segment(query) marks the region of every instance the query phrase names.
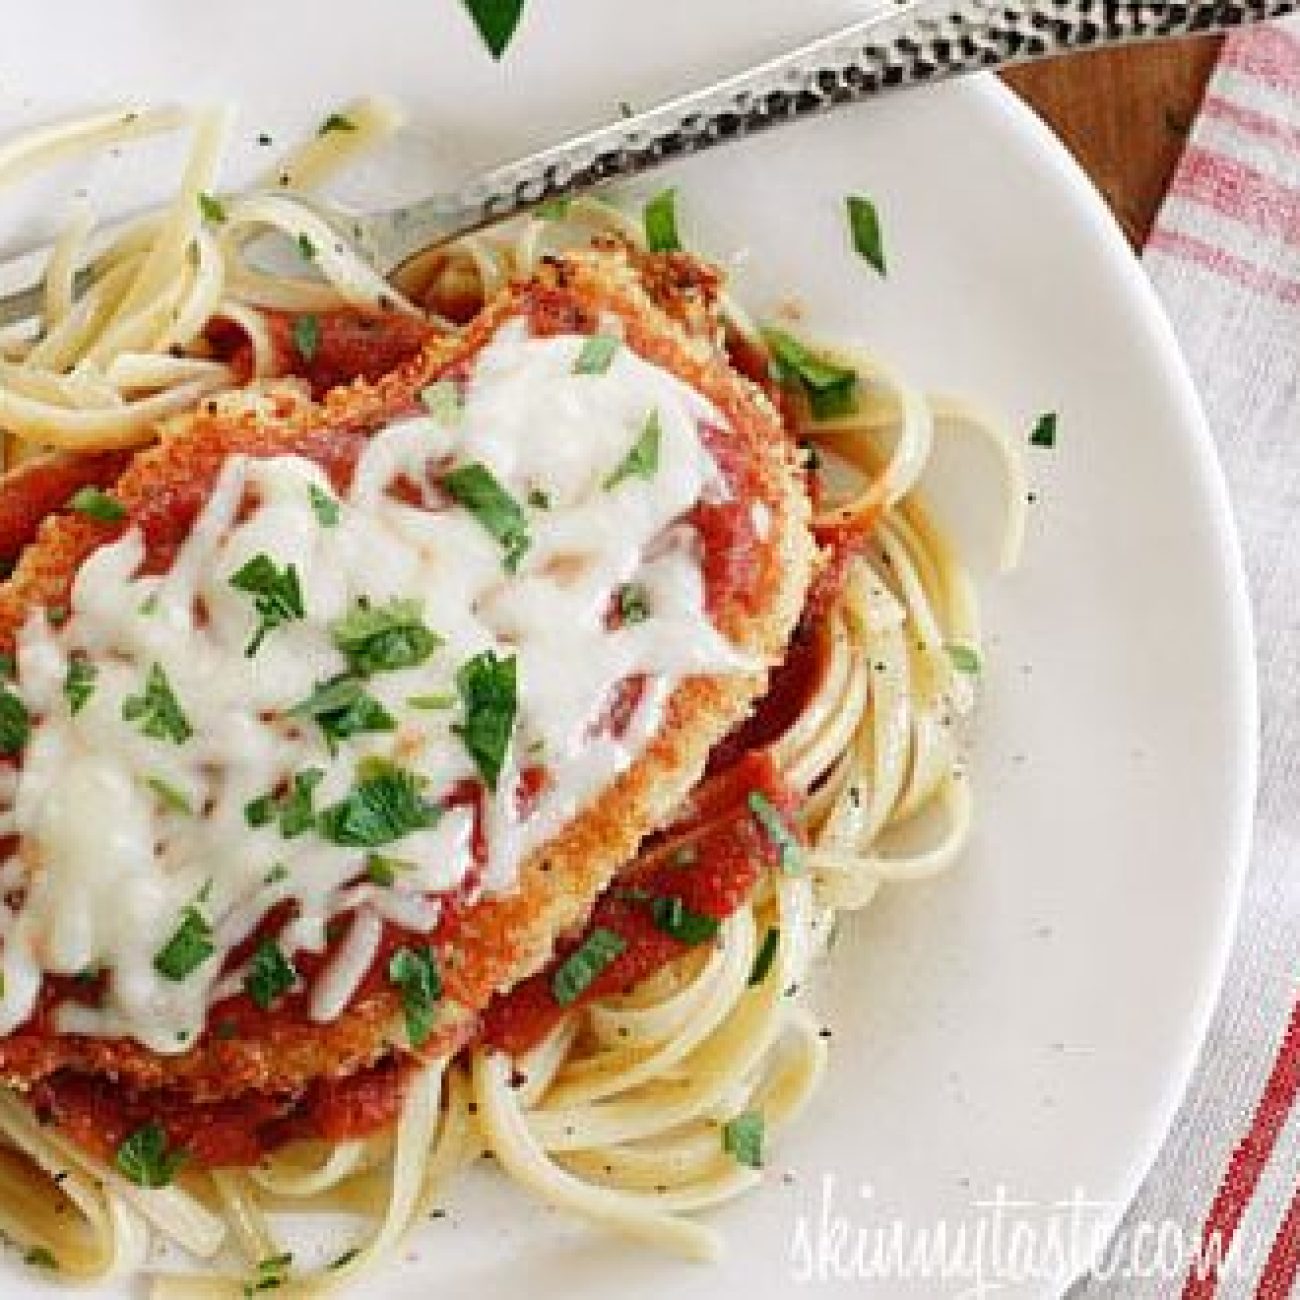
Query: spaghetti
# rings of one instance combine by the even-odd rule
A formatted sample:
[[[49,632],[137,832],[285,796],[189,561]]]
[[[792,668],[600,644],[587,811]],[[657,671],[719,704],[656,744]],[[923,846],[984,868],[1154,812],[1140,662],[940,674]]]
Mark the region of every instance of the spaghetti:
[[[415,1072],[393,1131],[335,1143],[293,1143],[248,1169],[185,1169],[174,1186],[145,1190],[35,1116],[22,1094],[0,1091],[0,1228],[37,1264],[56,1264],[63,1276],[85,1282],[144,1269],[150,1237],[165,1236],[207,1266],[202,1273],[155,1276],[156,1300],[245,1294],[249,1286],[311,1296],[340,1288],[385,1258],[478,1153],[489,1151],[509,1177],[539,1198],[610,1230],[695,1260],[715,1257],[721,1242],[698,1214],[759,1184],[764,1148],[807,1104],[826,1065],[826,1047],[800,993],[843,913],[867,907],[884,885],[928,878],[958,859],[971,827],[973,798],[962,760],[960,723],[973,710],[981,641],[976,600],[964,564],[923,506],[921,483],[936,438],[974,434],[990,441],[1005,471],[1008,508],[1002,563],[1013,564],[1020,544],[1024,495],[1020,464],[1006,437],[961,405],[925,395],[869,356],[757,329],[736,303],[725,303],[724,317],[735,362],[773,393],[820,486],[812,528],[830,559],[787,664],[741,746],[762,750],[805,800],[797,870],[765,872],[747,901],[705,942],[621,995],[579,1004],[514,1056],[488,1040]],[[162,420],[216,394],[276,376],[283,353],[276,315],[359,309],[408,315],[454,333],[508,282],[531,274],[550,253],[598,240],[644,246],[640,226],[610,204],[586,198],[434,251],[404,273],[400,289],[377,276],[303,197],[397,125],[390,109],[363,100],[274,168],[246,195],[215,199],[226,114],[167,110],[98,116],[40,132],[0,149],[0,184],[56,162],[165,131],[190,130],[192,150],[174,203],[96,245],[89,210],[78,209],[48,255],[41,316],[0,334],[0,417],[10,467],[57,452],[83,458],[151,442]],[[276,1216],[343,1207],[369,1222],[357,1245],[312,1269],[292,1262],[276,1232]],[[790,368],[814,356],[854,398],[830,411]],[[269,231],[299,251],[301,266],[285,274],[257,265],[253,248]],[[239,360],[213,341],[232,328],[243,342]]]

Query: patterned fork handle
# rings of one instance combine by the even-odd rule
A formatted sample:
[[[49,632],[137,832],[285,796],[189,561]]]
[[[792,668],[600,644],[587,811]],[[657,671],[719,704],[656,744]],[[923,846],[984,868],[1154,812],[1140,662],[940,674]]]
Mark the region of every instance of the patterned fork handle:
[[[483,175],[457,192],[349,222],[362,247],[381,270],[389,270],[431,244],[500,219],[535,204],[648,170],[662,163],[897,88],[1079,50],[1225,29],[1293,12],[1298,0],[1033,0],[888,0],[873,16],[760,67]]]

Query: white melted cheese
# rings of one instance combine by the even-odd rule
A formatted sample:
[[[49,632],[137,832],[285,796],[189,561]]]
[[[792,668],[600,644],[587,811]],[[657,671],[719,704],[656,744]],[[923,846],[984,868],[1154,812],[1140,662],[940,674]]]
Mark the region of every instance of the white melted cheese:
[[[145,576],[138,529],[96,551],[78,571],[65,623],[34,615],[18,637],[18,688],[34,724],[19,773],[0,794],[19,848],[0,871],[1,1033],[12,1032],[31,1015],[45,974],[106,973],[103,1007],[60,1006],[55,1025],[62,1032],[131,1037],[160,1053],[184,1052],[202,1030],[211,1004],[242,989],[244,970],[224,971],[229,956],[277,905],[292,903],[295,916],[278,938],[287,955],[324,949],[331,917],[353,914],[352,931],[310,988],[310,1015],[325,1022],[345,1009],[375,956],[384,920],[428,934],[439,919],[439,896],[463,886],[473,866],[471,810],[452,806],[436,823],[380,850],[411,864],[390,887],[365,881],[365,850],[335,846],[314,831],[286,839],[276,824],[249,826],[245,805],[312,767],[325,771],[314,798],[318,810],[346,797],[364,758],[385,757],[417,774],[432,801],[480,775],[455,728],[463,709],[414,710],[410,696],[457,696],[456,669],[483,650],[517,656],[518,715],[496,795],[486,797],[487,859],[478,890],[509,892],[526,853],[555,834],[637,757],[659,725],[665,699],[684,677],[752,669],[708,620],[697,536],[684,518],[695,503],[727,491],[699,429],[725,422],[695,390],[621,346],[606,374],[574,374],[581,337],[531,338],[520,322],[502,330],[477,360],[458,417],[413,416],[385,427],[367,445],[333,528],[316,517],[309,489],[330,490],[322,470],[300,457],[232,458],[168,573]],[[377,606],[393,598],[415,599],[443,644],[419,666],[372,675],[364,685],[398,722],[398,731],[351,736],[331,752],[318,726],[285,714],[347,665],[328,628],[365,598]],[[419,508],[396,499],[393,484],[429,483],[455,464],[482,462],[517,502],[549,500],[527,508],[531,545],[514,575],[504,569],[502,548],[473,514],[429,486]],[[230,577],[258,554],[297,568],[307,617],[272,628],[253,658],[244,653],[259,624],[251,596],[232,587]],[[148,736],[122,709],[158,664],[194,732],[184,744]],[[214,954],[183,980],[165,979],[153,963],[194,904],[213,928]],[[593,734],[617,684],[641,673],[648,683],[627,729],[619,738]],[[605,486],[655,413],[661,430],[657,472]],[[607,627],[611,599],[629,581],[644,587],[650,616],[637,624]],[[91,699],[74,715],[63,688],[72,657],[89,658],[97,672]],[[515,795],[523,769],[543,764],[548,784],[523,815]],[[181,794],[194,815],[158,796],[157,780]]]

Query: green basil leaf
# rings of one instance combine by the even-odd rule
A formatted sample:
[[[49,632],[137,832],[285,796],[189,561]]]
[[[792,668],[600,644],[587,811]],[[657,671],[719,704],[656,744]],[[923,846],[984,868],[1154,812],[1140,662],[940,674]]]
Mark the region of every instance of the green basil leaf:
[[[520,505],[501,485],[486,466],[478,462],[470,462],[444,475],[440,484],[456,502],[471,512],[480,524],[503,547],[507,572],[515,572],[530,545],[527,519]]]
[[[514,36],[522,16],[525,0],[462,0],[490,53],[494,59],[500,59]]]
[[[113,1160],[117,1170],[132,1183],[145,1189],[156,1189],[170,1185],[187,1155],[183,1149],[169,1149],[166,1131],[155,1121],[151,1121],[127,1137],[117,1149]]]
[[[669,188],[652,197],[645,205],[643,212],[643,221],[647,247],[652,252],[665,252],[680,251],[681,247],[676,218],[676,188]]]
[[[658,469],[661,437],[661,426],[657,409],[650,414],[637,441],[617,467],[603,482],[604,490],[610,490],[625,480],[634,477],[651,479]]]
[[[76,491],[68,501],[68,509],[100,522],[111,523],[118,522],[125,518],[127,514],[125,506],[109,493],[92,486],[86,486]]]
[[[606,928],[596,927],[583,942],[555,971],[551,980],[551,991],[559,1006],[571,1006],[599,976],[609,966],[625,951],[627,944],[622,936]]]
[[[353,671],[362,675],[408,668],[424,662],[443,644],[442,638],[425,625],[420,602],[408,599],[394,599],[381,606],[372,606],[364,600],[350,613],[332,623],[330,629],[335,644],[347,658]]]
[[[427,1042],[435,1025],[437,1004],[442,995],[442,986],[435,954],[427,945],[415,948],[403,947],[397,949],[389,960],[389,981],[400,990],[409,1043],[412,1049],[417,1050]]]
[[[259,553],[247,561],[229,580],[231,587],[254,597],[254,608],[260,623],[244,653],[249,657],[254,656],[268,632],[288,622],[305,618],[305,610],[298,573],[294,565],[289,563],[281,570],[266,553]]]
[[[456,683],[464,708],[464,720],[452,728],[461,738],[489,789],[495,793],[515,724],[517,709],[517,661],[514,655],[502,660],[489,649],[468,661],[457,671]]]
[[[883,277],[886,273],[886,265],[881,228],[877,209],[870,199],[860,196],[850,196],[846,199],[851,236],[855,250]]]
[[[434,826],[441,815],[441,809],[423,798],[420,780],[411,772],[385,760],[372,760],[361,765],[358,782],[343,800],[322,812],[317,820],[320,833],[331,842],[349,847],[378,848],[398,840],[411,833]]]
[[[194,732],[177,699],[161,666],[154,662],[147,673],[145,688],[141,694],[129,696],[123,701],[122,716],[125,721],[138,723],[143,733],[149,737],[181,744],[188,740]]]
[[[83,658],[72,658],[69,662],[63,685],[63,691],[71,712],[74,716],[81,711],[94,693],[98,670],[94,664]]]
[[[269,1010],[278,998],[293,988],[298,980],[297,970],[274,940],[268,938],[261,941],[254,952],[244,983],[245,989],[252,1001],[262,1010]]]
[[[734,1157],[738,1164],[757,1169],[763,1167],[763,1153],[765,1130],[764,1120],[760,1111],[746,1111],[736,1116],[724,1125],[722,1139],[723,1150]]]
[[[154,957],[153,968],[166,979],[176,982],[184,980],[202,965],[215,951],[211,926],[199,909],[191,904],[183,913],[180,924],[167,943]]]
[[[367,692],[357,678],[346,674],[317,685],[310,696],[289,710],[289,716],[308,719],[316,723],[325,737],[333,753],[338,742],[357,734],[392,731],[397,723],[380,702]]]

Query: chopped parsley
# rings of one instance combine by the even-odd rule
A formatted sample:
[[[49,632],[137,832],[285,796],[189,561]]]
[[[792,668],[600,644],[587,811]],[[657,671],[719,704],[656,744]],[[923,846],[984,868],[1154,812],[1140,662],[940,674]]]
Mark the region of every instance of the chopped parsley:
[[[165,978],[174,982],[181,982],[196,970],[214,953],[213,934],[210,924],[196,906],[192,905],[185,909],[178,927],[166,944],[155,955],[153,963],[155,970]]]
[[[523,12],[525,0],[462,0],[487,48],[494,59],[500,59],[514,36]]]
[[[644,228],[647,246],[651,252],[664,252],[679,251],[681,247],[677,226],[676,211],[676,188],[669,188],[652,197],[645,205],[643,212]]]
[[[113,1160],[117,1170],[132,1183],[145,1189],[156,1189],[170,1185],[188,1154],[181,1148],[169,1148],[167,1134],[161,1125],[155,1121],[150,1121],[127,1137],[117,1149]]]
[[[629,626],[645,621],[650,613],[647,594],[643,585],[632,583],[628,583],[619,588],[617,595],[617,604],[622,623]]]
[[[265,826],[278,819],[281,835],[286,839],[298,836],[313,828],[317,819],[313,807],[313,793],[326,774],[319,768],[308,768],[294,775],[290,790],[281,797],[271,794],[262,795],[250,801],[245,807],[245,819],[248,825],[255,828]]]
[[[886,275],[886,262],[878,212],[873,202],[869,198],[853,195],[846,200],[850,230],[853,245],[858,254],[882,276]]]
[[[319,523],[324,527],[331,528],[338,525],[340,518],[340,504],[336,498],[315,484],[310,484],[309,489],[309,498],[312,509]]]
[[[288,1282],[294,1257],[290,1251],[262,1259],[256,1264],[256,1278],[244,1285],[244,1296],[251,1296],[264,1292],[280,1289]]]
[[[244,981],[245,990],[254,1003],[262,1010],[269,1010],[278,998],[294,987],[298,980],[298,974],[294,966],[274,940],[265,937],[257,946]]]
[[[229,580],[232,587],[254,597],[254,608],[259,620],[258,628],[245,650],[247,658],[255,655],[268,632],[290,621],[304,619],[305,611],[298,574],[294,564],[288,564],[281,570],[266,553],[259,553],[246,562]]]
[[[456,673],[456,684],[464,709],[464,720],[451,728],[461,737],[489,789],[495,792],[515,724],[517,708],[517,661],[514,655],[502,660],[490,649],[465,662]]]
[[[347,116],[338,112],[332,112],[324,120],[318,130],[318,136],[322,136],[336,132],[352,132],[358,129],[355,122]]]
[[[658,469],[661,429],[658,411],[654,410],[648,417],[637,441],[621,462],[603,482],[604,490],[610,490],[625,480],[634,477],[651,479]]]
[[[226,220],[227,213],[224,203],[217,197],[207,192],[198,194],[198,203],[201,215],[204,221],[214,224],[220,224]]]
[[[308,313],[296,317],[292,326],[292,339],[296,350],[302,360],[310,363],[318,353],[321,339],[321,329],[319,319],[316,315]]]
[[[391,887],[396,881],[400,873],[412,869],[413,864],[405,860],[376,853],[369,853],[365,860],[366,875],[371,882],[382,887]]]
[[[471,512],[482,526],[503,548],[506,572],[515,572],[530,545],[527,520],[518,502],[505,490],[487,467],[480,462],[470,462],[444,475],[441,485],[455,501]]]
[[[344,653],[353,672],[363,675],[408,668],[424,662],[444,641],[424,623],[421,603],[410,599],[394,599],[381,606],[372,606],[363,598],[351,612],[331,624],[330,630],[335,646]]]
[[[107,492],[92,486],[86,486],[76,491],[68,501],[68,508],[87,517],[106,523],[118,522],[125,518],[127,511],[120,501]]]
[[[855,370],[829,359],[817,356],[791,335],[776,329],[766,329],[764,338],[771,352],[771,369],[774,378],[782,385],[799,387],[806,396],[813,416],[818,419],[827,419],[850,413],[856,409],[857,374]]]
[[[152,738],[182,744],[193,735],[191,726],[177,699],[161,666],[154,662],[147,675],[144,691],[140,694],[126,697],[122,705],[122,716],[125,721],[138,723],[143,733]]]
[[[358,781],[344,799],[322,812],[317,819],[320,833],[331,842],[348,847],[378,848],[400,839],[408,834],[434,826],[441,815],[441,808],[423,798],[420,779],[408,770],[383,759],[371,759],[360,765]]]
[[[622,343],[616,336],[597,333],[589,336],[585,339],[573,368],[575,375],[601,375],[608,371]]]
[[[317,251],[314,243],[306,233],[300,231],[296,241],[299,254],[304,261],[314,261]]]
[[[56,1257],[46,1246],[33,1246],[26,1251],[23,1258],[26,1265],[33,1268],[40,1268],[52,1271],[58,1271],[59,1266]]]
[[[443,692],[414,695],[407,697],[406,703],[413,708],[424,711],[443,711],[453,709],[457,702],[457,698],[454,694]]]
[[[30,718],[24,702],[17,694],[5,687],[0,687],[0,754],[10,755],[18,753],[26,742],[30,732]]]
[[[97,669],[94,664],[84,658],[74,657],[69,662],[63,685],[63,691],[73,715],[79,713],[93,695],[97,677]]]
[[[1056,443],[1058,420],[1058,415],[1055,411],[1043,413],[1039,415],[1030,433],[1029,441],[1033,446],[1046,449],[1051,449],[1055,447]]]
[[[542,202],[532,209],[533,215],[541,220],[552,221],[560,221],[566,219],[572,205],[572,200],[566,197],[558,197]]]
[[[738,1164],[757,1169],[763,1166],[764,1120],[760,1111],[745,1111],[728,1121],[723,1127],[722,1140],[723,1150],[732,1156]]]
[[[682,943],[690,945],[698,945],[716,938],[719,928],[719,919],[689,908],[680,897],[660,896],[652,899],[651,912],[655,927]]]
[[[463,411],[463,397],[459,386],[454,380],[440,379],[426,386],[421,392],[421,401],[430,415],[442,426],[451,426],[458,422]]]
[[[798,841],[781,814],[768,798],[758,791],[751,791],[747,798],[747,804],[756,821],[777,852],[779,864],[783,872],[790,874],[797,872],[802,864],[802,851]]]
[[[442,994],[442,986],[435,954],[427,945],[415,948],[401,947],[394,952],[389,962],[388,973],[390,982],[400,990],[409,1044],[414,1050],[422,1047],[432,1032],[436,1016],[435,1009]]]
[[[772,968],[779,948],[780,936],[780,927],[770,926],[767,930],[754,961],[747,984],[752,987],[760,984],[766,979]]]
[[[978,674],[981,670],[981,662],[979,654],[975,648],[967,644],[954,642],[946,644],[945,649],[953,668],[957,671],[968,674]]]
[[[175,786],[157,776],[152,776],[146,779],[146,784],[163,805],[174,811],[193,816],[194,809],[187,795]]]
[[[289,716],[314,721],[325,737],[331,753],[336,751],[338,742],[361,733],[393,731],[397,723],[380,702],[367,692],[359,679],[346,673],[317,685],[310,696],[289,710]]]
[[[618,933],[602,927],[596,927],[583,942],[555,971],[551,980],[551,991],[557,1003],[562,1006],[571,1006],[604,970],[618,958],[626,948],[626,940]]]

